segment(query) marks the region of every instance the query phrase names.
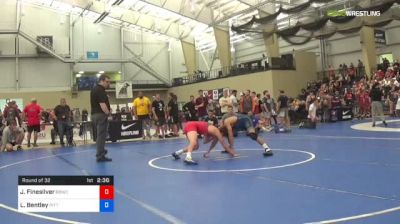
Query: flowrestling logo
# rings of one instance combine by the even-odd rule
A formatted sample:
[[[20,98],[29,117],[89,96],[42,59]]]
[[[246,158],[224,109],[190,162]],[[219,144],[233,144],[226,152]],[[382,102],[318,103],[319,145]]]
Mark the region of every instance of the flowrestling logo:
[[[381,15],[381,12],[379,11],[374,11],[356,10],[348,10],[342,9],[344,10],[329,10],[327,11],[327,15],[330,17],[348,17],[352,16],[356,17],[371,16],[376,17]]]

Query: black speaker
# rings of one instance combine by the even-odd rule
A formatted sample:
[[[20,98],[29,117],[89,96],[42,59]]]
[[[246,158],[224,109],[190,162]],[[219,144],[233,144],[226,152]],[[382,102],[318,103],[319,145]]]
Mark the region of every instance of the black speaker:
[[[285,54],[280,57],[285,61],[286,61],[286,64],[288,68],[290,68],[294,67],[293,58],[293,54]]]

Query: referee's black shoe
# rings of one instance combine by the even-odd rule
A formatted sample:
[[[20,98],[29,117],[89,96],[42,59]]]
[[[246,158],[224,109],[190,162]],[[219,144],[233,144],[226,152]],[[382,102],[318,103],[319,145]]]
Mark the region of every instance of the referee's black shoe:
[[[98,157],[97,162],[111,162],[112,160],[112,159],[105,156],[99,158]]]

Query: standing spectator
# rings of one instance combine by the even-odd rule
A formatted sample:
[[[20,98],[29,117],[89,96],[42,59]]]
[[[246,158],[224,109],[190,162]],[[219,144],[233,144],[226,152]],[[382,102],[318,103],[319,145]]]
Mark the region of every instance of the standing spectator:
[[[196,105],[195,107],[197,111],[197,113],[199,120],[204,120],[207,115],[207,107],[208,101],[207,97],[203,95],[203,90],[199,90],[198,92],[199,96],[200,97],[196,98]]]
[[[183,111],[185,114],[186,121],[198,121],[198,118],[196,114],[197,112],[195,106],[195,100],[193,95],[190,96],[190,101],[183,106]]]
[[[382,98],[383,94],[382,91],[379,86],[379,83],[378,83],[373,84],[373,85],[369,95],[370,95],[372,102],[371,108],[372,114],[372,127],[375,127],[376,123],[375,122],[376,118],[379,117],[384,125],[387,126],[383,112]]]
[[[97,152],[96,154],[97,162],[108,162],[113,160],[110,158],[106,157],[107,151],[105,148],[105,143],[107,135],[108,118],[111,114],[109,100],[106,91],[110,84],[110,80],[109,76],[103,74],[99,78],[99,83],[92,89],[90,94],[91,108],[91,118],[96,131],[96,140]]]
[[[308,112],[308,118],[307,123],[301,122],[299,126],[299,128],[303,128],[314,129],[316,128],[317,118],[316,112],[318,107],[317,105],[318,105],[315,99],[311,99],[310,106]]]
[[[346,76],[348,71],[348,67],[346,63],[343,63],[343,66],[344,76]]]
[[[166,124],[166,120],[165,105],[163,101],[161,99],[160,94],[156,94],[155,99],[152,104],[152,110],[156,126],[156,132],[158,135],[158,137],[163,139],[165,138]]]
[[[72,131],[70,130],[72,125],[71,120],[72,112],[70,108],[67,104],[65,98],[61,98],[60,100],[60,104],[55,107],[54,112],[57,124],[58,132],[61,146],[63,147],[65,146],[64,139],[64,134],[66,134],[67,143],[70,145],[72,144]]]
[[[265,112],[268,125],[272,125],[272,122],[271,117],[274,121],[274,124],[277,125],[277,121],[276,116],[277,116],[276,109],[276,105],[274,99],[272,98],[267,90],[266,90],[262,93],[264,94],[263,103],[264,112]]]
[[[134,99],[133,104],[133,115],[141,122],[142,126],[142,136],[145,141],[146,138],[151,139],[150,131],[151,125],[151,112],[152,110],[151,105],[152,105],[148,97],[143,96],[143,92],[139,90],[138,95],[138,97]]]
[[[266,54],[262,54],[262,58],[261,63],[262,61],[262,67],[265,69],[263,70],[268,70],[269,66],[268,65],[268,58],[264,55]]]
[[[353,107],[354,105],[355,96],[353,94],[351,89],[346,89],[345,93],[345,97],[344,98],[346,106]]]
[[[288,98],[283,90],[280,90],[280,94],[277,101],[277,106],[278,116],[280,119],[280,123],[282,123],[286,129],[290,129],[290,121],[288,113]]]
[[[57,120],[55,115],[54,110],[52,110],[48,113],[50,114],[49,118],[50,116],[50,122],[53,126],[53,128],[51,130],[51,140],[50,144],[53,145],[57,144],[56,143],[55,141],[57,134],[58,136],[58,129]]]
[[[359,59],[358,58],[357,73],[358,77],[363,77],[364,75],[364,67],[363,62]]]
[[[10,121],[15,121],[18,127],[21,127],[21,112],[16,103],[13,99],[12,101],[9,101],[3,112],[3,118],[6,122],[6,125],[8,125]]]
[[[344,69],[342,64],[340,64],[338,69],[340,76],[340,77],[344,77]]]
[[[228,95],[228,91],[230,90],[226,89],[223,91],[223,95],[219,100],[219,104],[221,108],[221,111],[222,115],[226,114],[228,109],[228,106],[232,106],[232,100],[230,96]]]
[[[256,92],[253,91],[251,94],[252,102],[252,114],[255,114],[253,115],[261,113],[260,108],[259,98],[257,96]]]
[[[209,97],[207,106],[206,108],[207,112],[207,116],[205,118],[208,116],[208,112],[209,110],[213,110],[215,112],[218,108],[219,104],[218,106],[218,103],[210,98]]]
[[[171,93],[170,94],[170,100],[168,104],[168,114],[169,122],[172,127],[172,136],[177,137],[179,136],[178,132],[179,114],[179,110],[177,101],[177,97],[175,94]]]
[[[242,114],[246,114],[246,115],[250,112],[252,112],[253,106],[253,100],[251,96],[250,95],[250,90],[246,90],[246,91],[243,97],[241,98],[240,103],[240,111]]]
[[[22,129],[18,127],[16,121],[10,121],[8,126],[5,127],[2,134],[2,141],[1,145],[0,152],[5,151],[14,151],[14,146],[17,145],[17,150],[22,150],[22,146],[21,145],[24,138],[24,133]]]
[[[370,109],[371,105],[371,100],[369,94],[366,90],[362,89],[359,92],[358,98],[359,108],[359,114],[358,118],[361,119],[368,116],[368,113]]]
[[[351,62],[349,66],[348,73],[349,75],[352,79],[353,81],[353,79],[356,75],[356,70],[354,64]]]
[[[231,102],[233,107],[233,111],[236,113],[238,113],[238,107],[239,103],[238,105],[237,94],[237,90],[232,90],[230,97],[231,98]]]
[[[31,136],[32,132],[34,132],[34,140],[33,147],[38,147],[37,142],[38,134],[40,131],[40,117],[42,110],[43,110],[41,106],[37,104],[37,100],[35,98],[31,98],[31,103],[27,105],[24,109],[24,114],[27,120],[28,134],[27,138],[28,142],[27,146],[29,147],[32,145],[30,144]]]
[[[397,100],[395,108],[396,110],[396,116],[399,117],[400,117],[400,91],[399,89],[396,93]]]
[[[328,76],[329,80],[334,80],[335,78],[335,72],[333,67],[331,66],[333,65],[329,65],[328,70]]]

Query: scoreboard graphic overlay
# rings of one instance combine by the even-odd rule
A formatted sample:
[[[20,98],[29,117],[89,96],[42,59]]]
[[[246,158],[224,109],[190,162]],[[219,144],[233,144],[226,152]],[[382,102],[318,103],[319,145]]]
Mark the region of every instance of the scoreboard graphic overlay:
[[[109,212],[114,212],[114,180],[113,176],[18,176],[18,210],[24,212]]]

